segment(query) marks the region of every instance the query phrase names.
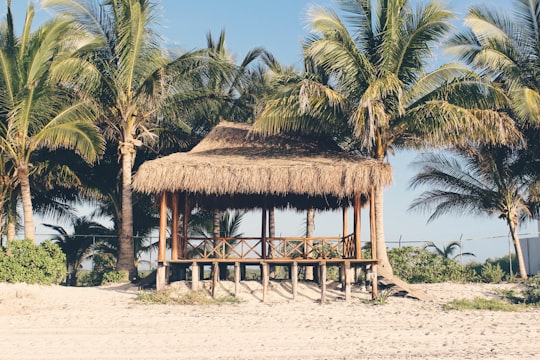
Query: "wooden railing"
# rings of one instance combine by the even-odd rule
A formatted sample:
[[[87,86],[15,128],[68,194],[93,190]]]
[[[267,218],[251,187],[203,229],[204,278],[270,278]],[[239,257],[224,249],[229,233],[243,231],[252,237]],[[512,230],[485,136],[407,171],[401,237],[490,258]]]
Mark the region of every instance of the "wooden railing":
[[[183,243],[183,250],[180,257],[184,259],[262,259],[265,253],[267,259],[294,259],[298,258],[311,259],[323,258],[326,259],[353,259],[355,255],[355,246],[354,235],[352,234],[343,237],[314,237],[310,238],[298,237],[279,237],[265,238],[266,251],[263,251],[263,242],[261,238],[216,238],[188,237]]]

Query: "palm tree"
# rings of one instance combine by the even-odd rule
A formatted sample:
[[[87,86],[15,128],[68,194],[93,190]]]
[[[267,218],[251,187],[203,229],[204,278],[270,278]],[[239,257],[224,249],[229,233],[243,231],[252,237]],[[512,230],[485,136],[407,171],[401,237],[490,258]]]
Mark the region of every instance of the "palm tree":
[[[92,256],[91,252],[96,243],[102,242],[107,237],[100,237],[100,235],[110,236],[113,231],[97,222],[93,221],[86,217],[75,218],[72,224],[73,228],[73,233],[71,236],[62,226],[47,224],[42,224],[58,232],[52,239],[61,249],[66,255],[66,266],[67,270],[70,275],[70,285],[75,287],[77,278],[77,273],[83,261]]]
[[[472,253],[468,252],[462,252],[461,249],[462,247],[460,241],[453,241],[445,245],[441,249],[433,242],[428,242],[424,247],[424,249],[434,249],[435,253],[441,256],[446,259],[456,259],[457,257],[468,256],[476,256]],[[460,251],[454,255],[456,250]]]
[[[413,188],[424,185],[434,188],[423,193],[411,203],[410,209],[421,210],[434,210],[427,221],[432,221],[444,214],[453,213],[462,215],[467,213],[476,214],[494,215],[506,221],[514,246],[520,270],[520,276],[524,279],[528,278],[526,270],[517,229],[522,221],[531,215],[529,204],[530,177],[522,172],[513,153],[500,148],[485,148],[479,149],[471,148],[466,151],[461,151],[457,158],[451,158],[442,154],[430,154],[417,163],[421,168],[420,172],[412,179],[411,184]]]
[[[513,0],[512,5],[512,12],[498,11],[490,7],[472,7],[464,22],[469,29],[459,34],[449,41],[450,49],[462,60],[476,69],[490,74],[494,82],[500,83],[509,96],[512,115],[518,123],[526,141],[526,146],[519,149],[519,157],[524,165],[525,169],[535,180],[531,185],[531,194],[539,194],[540,184],[539,172],[540,166],[539,159],[540,149],[538,139],[540,135],[540,82],[537,75],[540,70],[540,64],[537,60],[540,56],[540,13],[538,9],[540,5],[539,0]],[[538,206],[539,202],[537,196],[536,205],[533,210],[538,218]]]
[[[88,53],[86,58],[93,66],[99,80],[98,91],[94,92],[101,105],[105,134],[112,141],[118,141],[118,153],[122,163],[121,176],[121,224],[117,270],[124,272],[132,279],[136,277],[136,269],[134,264],[132,182],[132,174],[135,155],[139,146],[155,144],[162,123],[177,120],[181,128],[188,129],[179,115],[194,98],[201,93],[189,83],[203,72],[211,79],[209,61],[204,52],[198,51],[183,54],[172,60],[158,45],[159,36],[155,30],[156,6],[151,0],[106,0],[102,1],[60,0],[46,0],[43,5],[47,7],[58,7],[64,15],[73,18],[86,31],[101,40],[102,47],[96,51]]]
[[[23,209],[25,238],[35,240],[30,178],[35,168],[32,163],[34,153],[40,149],[72,149],[88,162],[98,159],[103,143],[98,131],[93,122],[95,116],[91,101],[85,98],[79,83],[73,78],[74,74],[85,74],[84,69],[74,56],[83,46],[91,46],[79,33],[78,29],[67,19],[53,19],[32,32],[32,24],[34,16],[34,7],[29,5],[21,37],[15,35],[11,8],[8,0],[6,20],[2,23],[0,31],[0,94],[0,114],[2,114],[2,125],[0,144],[3,160],[10,163],[13,169],[12,176],[17,180],[10,183],[19,187]]]
[[[326,84],[303,80],[296,91],[285,96],[278,102],[271,102],[269,111],[261,115],[259,128],[268,133],[290,130],[316,131],[330,126],[319,126],[323,122],[343,124],[336,128],[351,131],[339,134],[343,138],[338,142],[348,144],[349,148],[363,153],[382,162],[397,148],[411,148],[448,145],[470,141],[504,141],[506,133],[517,134],[513,122],[506,114],[490,110],[504,105],[504,98],[498,89],[475,73],[458,64],[447,64],[431,72],[426,72],[428,61],[432,56],[431,49],[445,37],[450,27],[451,13],[434,3],[412,8],[408,0],[336,0],[350,24],[351,32],[335,11],[315,6],[308,12],[312,33],[305,43],[304,57],[325,72]],[[383,215],[383,189],[375,188],[375,203],[377,257],[382,261],[381,265],[391,273],[384,236]],[[281,111],[288,116],[271,116]]]

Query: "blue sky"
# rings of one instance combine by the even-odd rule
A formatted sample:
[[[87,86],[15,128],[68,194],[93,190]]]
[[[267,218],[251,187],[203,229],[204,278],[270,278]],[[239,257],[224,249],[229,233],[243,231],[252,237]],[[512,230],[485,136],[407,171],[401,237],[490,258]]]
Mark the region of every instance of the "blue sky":
[[[251,48],[261,46],[272,52],[281,63],[301,67],[301,40],[307,33],[305,18],[307,8],[312,4],[318,4],[335,7],[331,0],[274,0],[270,1],[250,0],[201,0],[193,1],[161,0],[161,32],[167,46],[189,50],[205,46],[208,31],[216,36],[225,28],[227,48],[240,60]],[[401,237],[402,244],[412,241],[420,241],[414,245],[422,245],[421,241],[435,241],[442,245],[446,241],[465,239],[476,239],[464,241],[464,251],[476,253],[478,260],[506,255],[509,249],[508,231],[503,220],[484,217],[460,216],[447,216],[426,225],[428,215],[408,212],[407,208],[419,191],[414,192],[408,189],[408,181],[415,174],[410,164],[418,154],[412,152],[403,152],[389,158],[393,168],[394,184],[385,191],[385,237],[390,246],[395,246]],[[291,212],[285,212],[277,215],[277,234],[298,236],[302,231],[304,215]],[[341,228],[341,213],[316,214],[316,235],[337,235]],[[458,1],[450,1],[448,6],[459,17],[455,24],[459,24],[470,5],[483,3],[479,1]],[[259,214],[251,214],[244,222],[242,229],[246,235],[257,235],[260,231]],[[23,20],[28,0],[13,0],[13,10],[19,27]],[[531,222],[520,228],[520,233],[529,234],[537,231],[537,223]],[[502,0],[490,0],[487,5],[510,8],[509,2]],[[433,49],[436,55],[434,63],[441,61],[441,49]],[[41,10],[38,14],[38,20],[44,20],[48,15]],[[364,229],[368,227],[367,214],[363,214]],[[5,14],[5,0],[4,0],[0,13]]]

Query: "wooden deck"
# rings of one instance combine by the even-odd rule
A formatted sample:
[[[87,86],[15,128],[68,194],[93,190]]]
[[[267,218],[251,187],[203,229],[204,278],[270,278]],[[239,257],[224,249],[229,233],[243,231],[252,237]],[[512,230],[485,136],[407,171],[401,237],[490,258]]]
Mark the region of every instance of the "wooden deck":
[[[344,236],[332,237],[245,237],[225,238],[187,237],[178,236],[176,246],[178,256],[167,260],[163,259],[159,263],[161,271],[167,271],[159,278],[174,281],[190,281],[193,290],[198,290],[200,281],[204,279],[205,267],[210,267],[209,278],[212,282],[212,295],[219,281],[225,279],[230,266],[234,266],[234,274],[235,288],[238,288],[240,281],[246,280],[246,267],[258,267],[260,271],[260,279],[263,285],[263,301],[265,301],[271,266],[282,266],[287,267],[294,299],[296,297],[299,269],[306,267],[314,267],[315,277],[321,289],[321,301],[325,302],[326,298],[327,266],[336,266],[340,268],[340,278],[344,291],[345,299],[349,300],[351,296],[351,288],[354,281],[354,269],[361,268],[368,274],[376,273],[376,265],[380,262],[373,258],[357,258],[357,249],[354,234]],[[372,297],[377,298],[377,281],[372,285]],[[159,288],[165,284],[156,284]]]

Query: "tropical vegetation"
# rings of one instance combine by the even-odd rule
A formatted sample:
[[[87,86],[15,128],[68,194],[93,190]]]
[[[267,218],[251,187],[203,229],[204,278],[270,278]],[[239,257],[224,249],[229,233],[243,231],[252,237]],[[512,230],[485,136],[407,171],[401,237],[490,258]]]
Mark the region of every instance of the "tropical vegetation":
[[[331,136],[350,150],[359,152],[383,162],[398,148],[439,147],[465,143],[469,141],[492,142],[506,142],[506,135],[516,135],[516,129],[510,118],[503,112],[494,111],[502,106],[504,97],[498,88],[476,73],[459,64],[446,64],[428,73],[428,61],[432,56],[432,45],[442,41],[451,28],[452,13],[434,2],[414,7],[409,0],[383,0],[363,1],[341,0],[336,1],[345,15],[341,16],[332,9],[313,7],[308,14],[312,32],[304,44],[305,74],[285,83],[266,106],[255,124],[263,133],[270,134],[283,131],[296,131],[319,134],[327,129],[333,129],[325,136]],[[388,260],[383,226],[383,188],[374,188],[375,205],[377,256],[382,261],[381,266],[391,273],[391,266]]]
[[[43,0],[43,6],[57,10],[57,16],[39,27],[33,26],[34,7],[29,5],[21,35],[16,35],[10,0],[0,32],[0,215],[9,239],[14,238],[21,208],[25,238],[35,240],[33,214],[40,213],[71,221],[75,235],[58,225],[48,225],[58,233],[54,240],[67,255],[62,265],[75,273],[92,248],[86,234],[99,224],[73,216],[73,208],[85,202],[98,208],[94,214],[112,219],[112,229],[99,229],[116,235],[118,240],[100,241],[94,250],[104,253],[102,272],[88,282],[103,281],[103,273],[115,279],[117,270],[132,281],[136,276],[136,259],[149,247],[134,239],[145,239],[158,224],[153,197],[131,193],[131,175],[143,161],[190,148],[221,120],[252,122],[262,134],[292,132],[334,140],[344,149],[385,163],[399,149],[444,148],[452,151],[426,155],[412,186],[433,186],[410,206],[416,209],[433,210],[430,221],[453,211],[495,215],[506,221],[513,239],[521,278],[527,277],[517,231],[521,223],[539,215],[540,180],[539,147],[540,86],[538,82],[540,17],[538,0],[515,0],[515,17],[484,7],[472,7],[464,22],[468,29],[451,37],[447,44],[460,62],[431,66],[432,50],[450,36],[454,14],[434,1],[419,5],[407,0],[336,0],[339,10],[314,6],[307,13],[311,32],[303,43],[303,70],[282,65],[264,48],[254,48],[237,65],[225,45],[225,31],[216,38],[209,32],[206,48],[176,54],[163,48],[157,29],[157,2],[149,0]],[[456,243],[441,249],[431,246],[435,252],[415,249],[386,250],[383,219],[383,188],[372,189],[375,202],[377,254],[384,268],[412,281],[427,280],[417,268],[428,269],[429,278],[467,279],[470,274],[453,260]],[[206,216],[199,230],[206,236],[234,237],[243,213],[199,213]],[[308,213],[308,234],[312,231],[314,211]]]

